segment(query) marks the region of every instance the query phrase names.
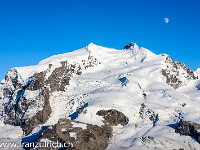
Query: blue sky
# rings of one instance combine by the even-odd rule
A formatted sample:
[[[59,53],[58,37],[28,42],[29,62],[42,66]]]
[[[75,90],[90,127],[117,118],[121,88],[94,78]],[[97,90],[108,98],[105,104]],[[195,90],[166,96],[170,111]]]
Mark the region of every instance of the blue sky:
[[[147,48],[157,54],[166,53],[170,55],[173,59],[178,60],[184,63],[191,69],[200,68],[200,13],[199,9],[200,5],[200,0],[0,0],[0,81],[6,75],[8,68],[31,65],[35,65],[41,60],[50,56],[71,51],[87,46],[90,42],[107,47],[120,49],[129,42],[134,42],[140,46]],[[164,22],[164,18],[169,18],[169,23]]]

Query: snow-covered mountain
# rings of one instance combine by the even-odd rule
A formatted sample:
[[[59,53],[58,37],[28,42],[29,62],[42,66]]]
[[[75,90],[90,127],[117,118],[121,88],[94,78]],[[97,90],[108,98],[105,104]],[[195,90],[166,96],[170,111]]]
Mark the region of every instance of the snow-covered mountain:
[[[102,47],[91,43],[87,47],[65,54],[56,55],[41,61],[37,66],[19,67],[10,69],[0,85],[1,135],[0,143],[6,139],[7,141],[28,142],[60,141],[60,143],[72,143],[71,149],[106,149],[110,150],[133,149],[200,149],[199,140],[200,142],[200,119],[199,115],[200,111],[200,81],[197,76],[200,76],[200,68],[193,72],[187,66],[180,62],[173,60],[169,55],[163,54],[157,55],[146,49],[138,46],[134,43],[129,43],[120,50]]]

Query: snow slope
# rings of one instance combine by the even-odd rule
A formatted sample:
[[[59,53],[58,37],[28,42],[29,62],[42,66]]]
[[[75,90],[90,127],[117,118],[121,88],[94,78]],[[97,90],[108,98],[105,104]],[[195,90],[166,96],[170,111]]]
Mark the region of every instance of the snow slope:
[[[170,125],[175,124],[182,120],[190,121],[200,123],[199,111],[200,103],[200,91],[199,80],[191,80],[184,79],[185,85],[176,90],[171,86],[166,83],[166,79],[162,74],[162,69],[166,69],[166,59],[168,55],[157,55],[144,48],[140,48],[135,44],[127,49],[119,50],[102,47],[91,43],[86,47],[69,53],[53,56],[42,61],[38,65],[34,66],[23,67],[15,68],[19,75],[21,82],[25,84],[30,77],[39,72],[47,70],[50,64],[52,64],[53,70],[61,66],[60,62],[66,61],[72,64],[75,63],[81,64],[88,56],[92,56],[98,60],[98,65],[84,70],[81,75],[73,75],[69,85],[65,86],[65,91],[57,91],[52,93],[50,97],[50,104],[52,111],[50,116],[46,123],[35,128],[29,135],[33,134],[41,129],[42,126],[53,125],[57,123],[60,118],[70,118],[70,115],[77,111],[77,108],[83,108],[87,112],[77,116],[76,121],[93,124],[99,126],[103,125],[103,118],[96,115],[97,111],[105,109],[115,109],[124,113],[129,119],[128,125],[124,126],[119,125],[113,128],[113,137],[110,141],[108,148],[109,150],[124,149],[178,149],[182,148],[187,149],[200,149],[200,144],[190,137],[178,135]],[[156,116],[155,120],[151,121],[150,116]],[[199,68],[195,73],[200,76]],[[50,71],[48,75],[52,73]]]

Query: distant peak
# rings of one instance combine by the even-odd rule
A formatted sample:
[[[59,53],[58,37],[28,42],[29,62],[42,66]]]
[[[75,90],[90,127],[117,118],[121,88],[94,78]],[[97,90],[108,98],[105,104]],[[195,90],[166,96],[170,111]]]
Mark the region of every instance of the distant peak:
[[[95,45],[95,44],[91,42],[88,46],[92,46]]]
[[[89,50],[95,47],[97,47],[97,45],[96,45],[91,42],[88,46],[85,47]]]
[[[123,50],[130,50],[132,55],[136,55],[141,52],[141,51],[137,44],[135,43],[131,43],[133,42],[129,43],[123,47]]]
[[[200,68],[198,68],[194,71],[200,72]]]
[[[126,43],[128,44],[124,46],[123,49],[123,50],[130,49],[132,50],[136,48],[138,49],[139,48],[136,43],[130,42],[132,43]]]

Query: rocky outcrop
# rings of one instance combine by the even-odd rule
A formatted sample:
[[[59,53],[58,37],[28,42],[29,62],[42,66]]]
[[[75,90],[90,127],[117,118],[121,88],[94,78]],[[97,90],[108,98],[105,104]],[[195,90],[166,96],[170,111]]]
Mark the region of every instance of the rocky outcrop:
[[[139,114],[141,119],[142,118],[143,120],[144,110],[146,106],[144,103],[142,103],[140,109]]]
[[[66,149],[75,150],[83,149],[86,150],[104,150],[107,148],[109,140],[112,136],[112,126],[116,126],[120,124],[124,126],[128,124],[129,119],[121,112],[113,109],[110,110],[101,110],[97,112],[97,115],[101,116],[105,119],[104,121],[104,125],[100,127],[100,126],[90,124],[64,118],[59,119],[58,123],[51,128],[49,128],[43,132],[38,141],[39,142],[45,141],[45,140],[53,142],[55,142],[59,141],[62,146],[65,142],[67,146]],[[51,148],[46,148],[49,149]]]
[[[175,61],[169,56],[167,56],[166,61],[165,60],[167,67],[166,65],[166,69],[162,69],[162,76],[163,74],[166,78],[166,83],[173,87],[175,89],[176,89],[186,84],[187,81],[194,80],[198,79],[199,78],[195,76],[193,71],[192,71],[184,64],[180,62],[176,61]]]
[[[16,88],[20,88],[24,85],[23,84],[22,80],[16,69],[13,68],[13,69],[8,70],[8,73],[7,74],[1,83],[1,87],[5,87],[2,85],[6,85],[6,88],[1,89],[3,90],[3,95],[6,97],[8,97],[12,95]]]
[[[178,133],[180,133],[180,135],[192,136],[193,137],[197,140],[198,143],[200,143],[200,134],[199,132],[200,128],[200,124],[195,123],[188,121],[181,121],[176,128],[175,132]]]
[[[148,109],[145,113],[146,115],[149,119],[150,120],[151,120],[153,124],[153,128],[155,126],[159,119],[158,114],[156,113],[152,110]]]
[[[132,43],[129,43],[122,48],[124,49],[130,49],[130,48],[135,46],[137,44],[130,42]]]
[[[151,109],[147,108],[147,106],[143,103],[142,102],[139,113],[141,119],[145,119],[146,117],[150,120],[151,120],[153,124],[153,128],[155,126],[159,119],[158,113],[155,112]]]
[[[116,126],[120,124],[123,126],[127,125],[129,121],[128,117],[126,117],[123,113],[119,111],[114,109],[109,109],[111,110],[100,110],[95,114],[99,116],[103,116],[104,120],[105,118],[104,123],[109,125],[112,126]]]
[[[112,128],[108,126],[105,125],[100,127],[96,125],[89,124],[76,121],[74,121],[67,119],[64,118],[60,119],[58,123],[51,128],[49,128],[43,132],[43,133],[38,141],[42,141],[46,140],[54,142],[60,141],[59,142],[64,145],[65,142],[66,149],[74,150],[78,150],[82,149],[87,150],[104,150],[107,148],[109,139],[110,138],[112,137]],[[47,150],[51,149],[48,146]],[[46,148],[41,148],[44,149]]]
[[[71,64],[66,61],[59,62],[61,63],[61,67],[56,68],[53,70],[51,70],[52,66],[52,64],[49,64],[49,69],[39,73],[37,73],[32,77],[36,79],[35,80],[30,86],[29,88],[33,90],[38,90],[45,87],[49,87],[50,92],[59,91],[65,91],[66,84],[67,85],[69,85],[70,78],[71,79],[75,74],[80,75],[81,75],[83,70],[94,66],[98,64],[98,63],[97,59],[89,55],[88,60],[82,60],[82,64],[75,63]],[[50,74],[49,76],[47,75]]]
[[[61,62],[62,66],[52,71],[51,70],[47,70],[36,74],[32,77],[35,78],[35,83],[34,81],[30,87],[33,90],[38,90],[40,89],[48,86],[50,91],[52,92],[57,91],[64,91],[65,86],[70,84],[69,83],[69,82],[73,74],[76,73],[75,70],[76,65],[68,64],[66,60],[65,62]],[[48,78],[47,79],[47,74],[50,72],[52,72]]]

